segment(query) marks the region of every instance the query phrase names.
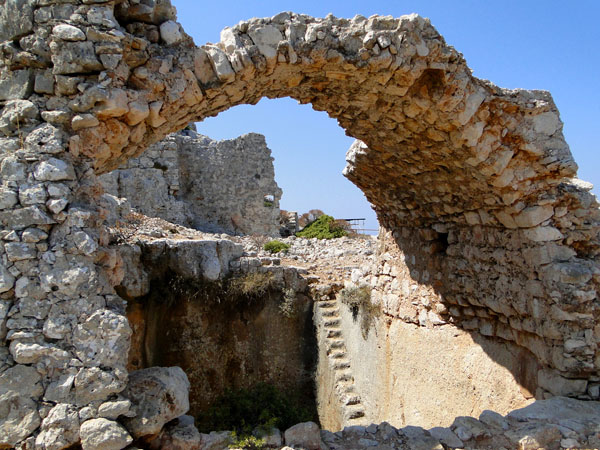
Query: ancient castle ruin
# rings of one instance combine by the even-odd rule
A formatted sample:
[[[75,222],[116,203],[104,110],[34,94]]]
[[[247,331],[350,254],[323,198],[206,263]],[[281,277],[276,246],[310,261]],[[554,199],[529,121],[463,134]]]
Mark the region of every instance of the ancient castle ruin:
[[[139,157],[129,160],[125,166],[99,177],[106,192],[120,198],[127,198],[135,210],[151,217],[159,217],[174,223],[209,232],[250,235],[257,234],[272,236],[279,236],[279,203],[282,193],[276,183],[272,158],[263,136],[258,134],[248,134],[233,140],[214,141],[191,130],[168,135],[165,140],[153,145]]]
[[[301,390],[316,382],[315,400],[323,432],[310,425],[284,433],[285,445],[309,448],[444,448],[599,448],[600,397],[599,208],[589,184],[576,178],[577,167],[562,134],[562,123],[549,92],[505,89],[473,77],[463,57],[424,19],[416,15],[397,17],[314,18],[292,13],[250,20],[222,31],[220,43],[197,47],[177,22],[169,0],[5,0],[0,7],[0,181],[0,339],[0,448],[36,449],[211,448],[219,433],[200,436],[187,412],[200,407],[203,394],[193,385],[218,387],[219,371],[285,379]],[[376,245],[360,250],[369,263],[339,270],[344,285],[333,282],[338,247],[318,250],[330,258],[326,277],[247,249],[245,242],[207,234],[156,219],[123,221],[127,214],[125,202],[105,193],[99,177],[119,169],[109,185],[137,196],[137,181],[127,185],[127,173],[160,171],[161,200],[149,199],[148,206],[173,212],[172,221],[201,229],[220,194],[211,190],[202,198],[181,196],[184,186],[195,186],[193,172],[211,164],[221,145],[177,134],[152,148],[173,132],[239,104],[254,104],[262,98],[290,97],[328,113],[357,141],[347,153],[345,175],[363,191],[376,210],[382,228]],[[221,289],[226,279],[267,272],[281,298],[292,295],[299,312],[283,333],[274,325],[280,298],[263,298],[243,311],[229,310]],[[208,148],[204,154],[186,150],[190,166],[147,166],[144,151],[167,152],[165,146],[196,139]],[[367,286],[372,294],[363,307],[380,311],[363,327],[358,306],[344,307],[339,296]],[[235,340],[214,344],[224,336],[221,322],[203,334],[209,303],[216,300],[213,318],[233,318]],[[246,216],[229,209],[221,230],[247,232]],[[197,353],[216,369],[213,378],[192,364]],[[276,341],[279,354],[293,358],[255,359]],[[291,255],[308,260],[312,243],[301,242]],[[240,151],[235,140],[226,151]],[[279,196],[274,184],[267,195]]]

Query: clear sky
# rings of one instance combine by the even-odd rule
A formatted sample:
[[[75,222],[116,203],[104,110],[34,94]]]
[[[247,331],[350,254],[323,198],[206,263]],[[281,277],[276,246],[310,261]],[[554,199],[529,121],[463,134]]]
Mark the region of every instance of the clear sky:
[[[475,76],[490,80],[502,87],[550,90],[565,122],[564,133],[579,166],[579,177],[595,184],[595,194],[600,194],[600,160],[597,135],[600,128],[600,25],[600,0],[561,1],[551,0],[485,0],[323,1],[304,0],[300,2],[283,0],[255,1],[224,1],[172,0],[178,11],[178,19],[198,45],[219,41],[220,30],[252,17],[268,17],[282,11],[292,11],[318,17],[332,13],[336,16],[350,18],[357,14],[368,16],[378,14],[398,16],[414,12],[429,18],[448,43],[463,53]],[[352,141],[337,124],[324,113],[315,111],[290,99],[271,100],[263,99],[258,105],[236,107],[198,124],[198,131],[215,139],[232,138],[248,132],[258,132],[264,134],[275,159],[276,180],[284,192],[281,208],[303,212],[315,207],[339,218],[366,217],[368,228],[376,228],[376,219],[362,193],[341,175],[345,153]]]

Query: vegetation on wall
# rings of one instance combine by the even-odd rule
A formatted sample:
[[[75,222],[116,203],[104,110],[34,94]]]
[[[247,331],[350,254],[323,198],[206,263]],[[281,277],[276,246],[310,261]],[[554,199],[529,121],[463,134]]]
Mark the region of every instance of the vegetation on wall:
[[[381,306],[371,303],[371,287],[364,285],[359,286],[353,286],[345,288],[340,291],[340,299],[342,303],[348,306],[352,313],[355,321],[360,318],[361,331],[364,339],[367,339],[370,328],[376,317],[381,316]]]
[[[348,235],[348,232],[331,216],[325,214],[306,226],[302,231],[295,234],[299,237],[310,238],[326,239],[339,238]]]
[[[255,296],[260,296],[265,294],[272,288],[274,283],[273,274],[269,272],[255,271],[257,272],[248,272],[241,275],[231,277],[228,281],[227,292],[232,295]]]

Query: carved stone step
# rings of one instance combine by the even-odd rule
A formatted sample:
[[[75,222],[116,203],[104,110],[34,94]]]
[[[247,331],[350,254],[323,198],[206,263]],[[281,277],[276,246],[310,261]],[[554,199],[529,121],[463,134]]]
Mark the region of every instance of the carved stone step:
[[[336,350],[331,352],[330,351],[329,358],[334,359],[338,359],[345,358],[347,354],[345,351]]]
[[[331,329],[327,330],[327,337],[333,337],[338,338],[342,336],[341,330],[339,329]]]
[[[340,395],[342,404],[348,406],[361,404],[361,400],[359,395],[348,393]]]
[[[326,308],[336,307],[337,306],[337,302],[335,301],[326,300],[324,301],[320,301],[317,303],[318,307],[323,309]]]
[[[328,343],[328,350],[336,349],[340,349],[345,348],[345,344],[343,340],[335,339],[337,340],[332,340],[332,341]]]
[[[339,317],[339,309],[334,307],[330,308],[324,308],[321,313],[322,317]]]
[[[344,408],[343,414],[346,420],[348,421],[353,419],[357,419],[365,416],[365,413],[363,408],[361,404],[357,405],[351,406]]]
[[[339,328],[341,325],[341,321],[338,316],[337,318],[334,318],[327,320],[324,321],[324,326],[328,328]]]
[[[335,370],[339,370],[350,369],[350,362],[347,360],[339,360],[334,363],[333,367]]]
[[[335,381],[338,382],[353,382],[354,380],[352,375],[349,371],[345,370],[347,371],[340,371],[336,373],[336,376]]]

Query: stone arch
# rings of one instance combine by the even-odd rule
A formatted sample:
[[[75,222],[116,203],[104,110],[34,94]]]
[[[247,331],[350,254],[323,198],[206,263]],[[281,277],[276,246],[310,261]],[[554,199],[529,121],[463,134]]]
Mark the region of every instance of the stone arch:
[[[510,341],[531,351],[545,370],[537,385],[553,394],[584,396],[588,380],[598,375],[600,360],[598,321],[598,205],[589,185],[576,179],[576,165],[563,138],[559,114],[548,92],[506,90],[472,76],[462,56],[445,41],[426,19],[416,16],[339,19],[331,16],[321,19],[290,13],[247,21],[223,31],[220,43],[196,47],[177,23],[169,2],[88,1],[69,2],[8,2],[20,7],[17,21],[2,16],[2,109],[0,113],[2,190],[0,220],[4,228],[3,264],[0,270],[4,309],[11,309],[11,322],[1,322],[8,349],[1,363],[23,372],[37,364],[32,384],[43,388],[46,401],[83,406],[121,391],[125,385],[124,357],[129,331],[106,268],[114,256],[106,246],[95,175],[110,170],[173,131],[241,103],[255,104],[263,97],[292,97],[334,117],[348,134],[358,139],[347,154],[346,175],[362,189],[379,216],[384,241],[402,249],[402,260],[416,280],[439,297],[424,313],[437,311],[463,327]],[[41,395],[36,389],[23,395],[22,408],[30,419],[14,442],[25,439],[41,424],[37,403]],[[399,304],[383,299],[387,315],[401,317]],[[99,387],[91,400],[88,387],[95,382]],[[52,434],[52,422],[41,433]],[[46,305],[38,312],[32,304]],[[60,439],[79,439],[63,434]]]

